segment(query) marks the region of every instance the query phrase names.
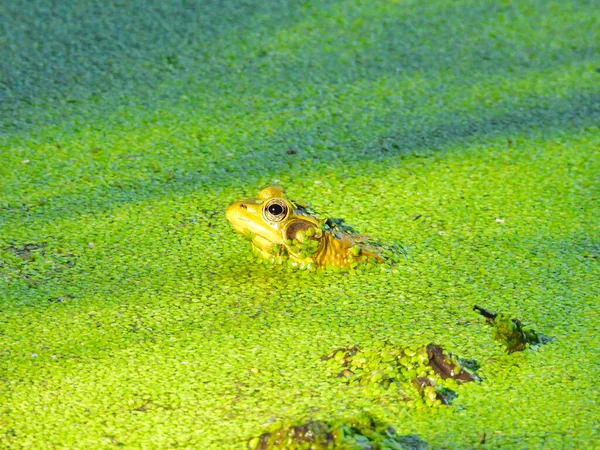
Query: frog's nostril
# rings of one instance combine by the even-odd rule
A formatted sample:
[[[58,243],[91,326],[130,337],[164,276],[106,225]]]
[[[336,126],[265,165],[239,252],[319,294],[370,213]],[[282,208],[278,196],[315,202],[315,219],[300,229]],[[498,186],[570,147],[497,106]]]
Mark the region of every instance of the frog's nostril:
[[[247,209],[247,206],[245,204],[241,203],[240,206],[240,208],[245,209]]]

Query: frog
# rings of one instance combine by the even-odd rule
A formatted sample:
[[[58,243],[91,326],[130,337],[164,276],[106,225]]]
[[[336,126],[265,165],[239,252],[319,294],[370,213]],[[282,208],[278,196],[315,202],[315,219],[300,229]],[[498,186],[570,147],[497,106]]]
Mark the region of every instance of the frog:
[[[377,245],[370,242],[370,237],[359,234],[341,220],[324,217],[312,210],[308,204],[290,200],[281,186],[273,185],[262,189],[256,197],[235,201],[226,208],[225,215],[234,230],[251,241],[254,253],[266,260],[276,263],[280,263],[287,259],[295,266],[305,268],[328,267],[353,268],[362,263],[377,263],[385,260]]]

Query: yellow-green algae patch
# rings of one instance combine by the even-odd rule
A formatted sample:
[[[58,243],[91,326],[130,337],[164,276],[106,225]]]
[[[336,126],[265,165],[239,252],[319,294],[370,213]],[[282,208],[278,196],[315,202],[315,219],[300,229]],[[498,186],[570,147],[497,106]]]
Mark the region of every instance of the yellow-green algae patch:
[[[486,448],[598,448],[597,414],[599,226],[597,210],[600,136],[600,97],[595,3],[587,1],[338,1],[104,2],[34,0],[3,2],[0,41],[8,50],[0,62],[0,324],[0,448],[170,448],[241,449],[273,423],[324,421],[365,411],[403,435],[416,434],[432,448],[470,449],[485,441]],[[411,250],[408,259],[383,272],[345,273],[275,270],[245,261],[248,250],[231,231],[223,213],[230,200],[254,195],[263,185],[284,184],[291,198],[310,199],[316,210],[345,219],[360,231],[382,242],[404,242]],[[366,396],[324,373],[320,356],[357,342],[369,349],[386,340],[406,346],[435,341],[463,358],[478,360],[483,383],[463,383],[450,408],[392,409],[392,398]],[[521,318],[555,339],[551,344],[508,354],[490,337],[490,327],[471,310],[474,303]]]

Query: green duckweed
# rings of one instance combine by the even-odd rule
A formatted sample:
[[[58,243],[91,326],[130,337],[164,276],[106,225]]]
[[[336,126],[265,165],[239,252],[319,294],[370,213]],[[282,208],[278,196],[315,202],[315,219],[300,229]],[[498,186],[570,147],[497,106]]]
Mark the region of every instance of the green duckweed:
[[[0,237],[0,449],[105,449],[122,448],[238,450],[274,423],[299,424],[368,412],[394,428],[399,436],[417,435],[433,449],[583,449],[600,447],[597,419],[600,222],[598,211],[600,92],[597,2],[586,0],[459,0],[453,1],[281,0],[157,1],[12,0],[0,2]],[[344,272],[290,268],[286,261],[261,263],[226,220],[224,210],[231,201],[248,198],[272,183],[285,186],[291,198],[305,199],[328,217],[340,217],[376,242],[404,244],[398,263],[356,267]],[[405,386],[423,407],[410,409],[394,390],[376,384],[351,386],[326,371],[320,357],[337,347],[375,348],[385,340],[402,344],[437,342],[462,358],[478,360],[482,383],[463,383],[451,388],[458,395],[447,408],[423,405],[416,385]],[[492,327],[470,310],[475,303],[505,313],[554,338],[552,344],[509,354],[491,336]]]

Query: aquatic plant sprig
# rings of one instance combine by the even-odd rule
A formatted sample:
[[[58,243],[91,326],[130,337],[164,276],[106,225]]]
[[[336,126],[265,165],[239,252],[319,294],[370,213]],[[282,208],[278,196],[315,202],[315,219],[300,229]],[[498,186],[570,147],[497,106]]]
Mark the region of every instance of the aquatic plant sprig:
[[[520,320],[503,313],[495,313],[476,305],[472,308],[486,318],[486,322],[492,326],[493,337],[503,344],[507,353],[511,353],[524,350],[528,346],[535,347],[551,341],[549,337],[537,332],[533,329],[524,327]]]

